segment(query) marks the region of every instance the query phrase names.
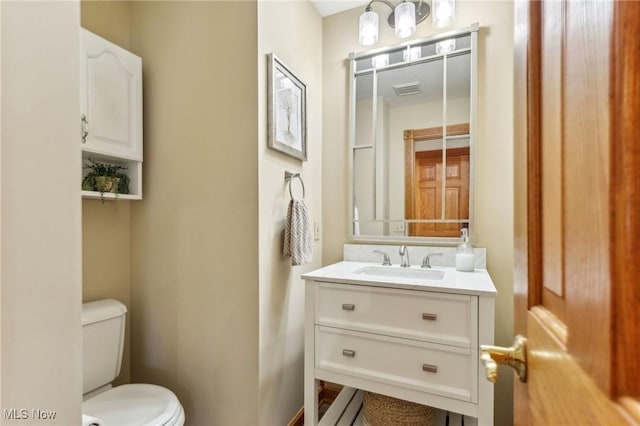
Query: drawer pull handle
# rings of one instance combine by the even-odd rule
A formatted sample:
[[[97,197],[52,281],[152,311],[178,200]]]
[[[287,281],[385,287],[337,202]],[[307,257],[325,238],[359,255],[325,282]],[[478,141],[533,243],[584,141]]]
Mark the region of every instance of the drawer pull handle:
[[[342,309],[345,310],[350,311],[354,311],[355,309],[355,305],[353,304],[342,304]]]
[[[342,352],[343,356],[350,357],[355,357],[355,351],[346,349],[343,349]]]
[[[431,373],[437,373],[437,365],[423,364],[422,369],[423,371]]]
[[[435,321],[437,320],[437,314],[429,313],[423,313],[422,315],[422,319],[424,320]]]

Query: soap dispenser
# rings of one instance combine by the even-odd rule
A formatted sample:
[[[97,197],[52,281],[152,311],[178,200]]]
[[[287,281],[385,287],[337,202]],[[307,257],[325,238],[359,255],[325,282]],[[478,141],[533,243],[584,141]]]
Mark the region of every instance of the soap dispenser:
[[[461,231],[462,241],[463,241],[457,248],[455,265],[457,271],[468,272],[473,272],[474,270],[475,258],[473,245],[469,242],[468,229],[463,227]]]

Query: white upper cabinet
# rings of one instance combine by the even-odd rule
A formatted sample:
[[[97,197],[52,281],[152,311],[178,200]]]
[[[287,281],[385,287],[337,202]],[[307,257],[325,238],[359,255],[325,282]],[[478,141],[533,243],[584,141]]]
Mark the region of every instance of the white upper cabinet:
[[[133,160],[142,161],[142,62],[141,58],[106,40],[86,30],[81,29],[81,90],[82,150],[88,153],[93,153]]]

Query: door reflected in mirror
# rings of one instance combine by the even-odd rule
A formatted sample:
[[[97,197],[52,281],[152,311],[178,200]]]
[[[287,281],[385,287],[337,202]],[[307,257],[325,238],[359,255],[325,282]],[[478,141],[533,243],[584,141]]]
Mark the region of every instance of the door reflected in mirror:
[[[446,37],[437,37],[404,43],[381,51],[351,55],[351,136],[350,140],[352,183],[352,236],[354,240],[392,240],[459,239],[461,227],[472,231],[475,112],[477,24],[467,29],[447,33]],[[444,40],[453,40],[453,50],[436,54],[436,44]]]
[[[469,164],[470,152],[468,144],[469,124],[447,126],[447,133],[451,138],[455,135],[461,136],[458,143],[450,143],[444,151],[439,143],[442,138],[442,128],[417,129],[405,131],[404,137],[405,145],[405,217],[408,221],[408,236],[429,237],[458,237],[462,227],[468,228],[469,208]],[[450,222],[436,222],[443,217]],[[426,220],[429,222],[412,222],[415,220]],[[429,140],[436,143],[429,144]]]

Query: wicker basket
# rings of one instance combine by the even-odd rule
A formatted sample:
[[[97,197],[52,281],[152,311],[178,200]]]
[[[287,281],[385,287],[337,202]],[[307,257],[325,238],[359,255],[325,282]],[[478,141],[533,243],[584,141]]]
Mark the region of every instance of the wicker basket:
[[[434,421],[435,410],[431,407],[370,392],[364,392],[363,400],[364,422],[364,426],[432,426]]]

